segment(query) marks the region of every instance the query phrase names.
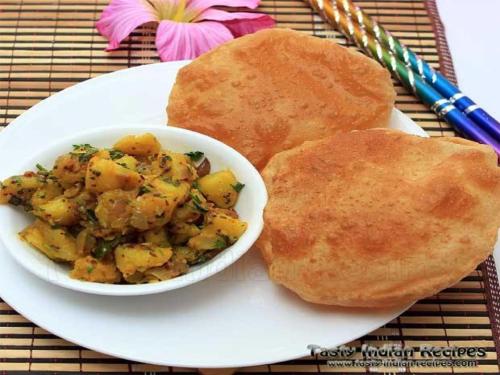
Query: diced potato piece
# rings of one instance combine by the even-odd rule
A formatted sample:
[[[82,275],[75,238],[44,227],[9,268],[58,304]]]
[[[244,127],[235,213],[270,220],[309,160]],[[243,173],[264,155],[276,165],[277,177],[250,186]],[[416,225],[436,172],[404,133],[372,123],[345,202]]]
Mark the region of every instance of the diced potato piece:
[[[77,155],[73,154],[65,154],[58,157],[53,168],[52,173],[57,179],[60,184],[65,188],[68,188],[78,182],[84,182],[85,178],[86,171],[87,165],[87,161],[80,161]]]
[[[164,264],[172,257],[172,249],[169,247],[162,247],[147,243],[141,244],[127,244],[118,246],[115,250],[115,260],[118,268],[122,273],[124,277],[128,277],[138,272],[143,272],[150,268],[162,266]]]
[[[195,250],[203,250],[224,249],[229,245],[225,239],[225,238],[217,234],[212,228],[204,227],[197,236],[191,238],[188,242],[189,247]]]
[[[197,226],[193,224],[181,223],[177,223],[170,228],[170,233],[172,234],[171,238],[173,245],[178,245],[186,243],[190,238],[195,236],[199,234],[200,230]]]
[[[41,187],[36,190],[31,199],[31,205],[35,208],[63,194],[63,190],[59,184],[53,181],[48,180],[46,184],[42,185]]]
[[[130,224],[134,227],[140,230],[146,230],[163,226],[169,221],[176,206],[174,202],[169,202],[166,197],[151,193],[146,193],[146,194],[139,196],[132,204],[133,209]]]
[[[165,177],[167,177],[174,181],[184,181],[191,182],[197,179],[197,173],[195,167],[192,165],[189,157],[183,154],[169,151],[162,151],[158,156],[157,160],[152,163],[152,169],[156,174],[160,174]]]
[[[152,161],[150,165],[150,172],[151,174],[160,175],[172,169],[173,160],[172,156],[173,152],[164,150],[162,150],[158,155],[155,160]]]
[[[99,261],[91,256],[86,256],[75,261],[73,269],[70,273],[70,277],[80,280],[103,283],[118,283],[121,279],[121,275],[113,262],[109,262]]]
[[[99,151],[92,155],[93,156],[103,159],[111,159],[111,155],[109,151],[105,149],[100,149]]]
[[[209,207],[208,203],[199,190],[195,189],[191,189],[189,193],[189,201],[184,204],[175,210],[174,214],[172,218],[172,222],[176,223],[180,223],[185,222],[190,223],[194,222],[200,218],[200,216],[209,211]]]
[[[132,212],[132,203],[136,196],[136,191],[126,191],[118,189],[116,190],[112,190],[105,192],[98,196],[97,205],[95,209],[95,214],[100,224],[103,228],[107,228],[122,231],[128,226]]]
[[[138,156],[147,156],[154,155],[159,153],[161,149],[161,145],[153,134],[149,133],[146,133],[141,135],[129,135],[122,138],[114,145],[114,148],[123,152],[127,154]]]
[[[146,242],[165,247],[169,247],[170,245],[167,235],[167,234],[164,228],[156,228],[158,229],[154,229],[144,232],[144,241]]]
[[[172,182],[166,181],[160,178],[155,178],[151,183],[151,187],[156,191],[167,197],[169,200],[174,202],[178,205],[184,203],[187,198],[189,194],[190,188],[190,184],[186,182]]]
[[[35,222],[23,230],[20,234],[21,239],[25,241],[42,252],[48,257],[56,261],[74,261],[79,257],[76,246],[76,240],[65,231],[62,229],[57,229],[53,228],[48,224],[40,220],[36,220]]]
[[[246,230],[247,228],[247,223],[236,218],[224,214],[218,213],[213,214],[211,212],[207,217],[207,224],[206,228],[212,228],[217,233],[229,238],[229,241],[231,244],[237,241]]]
[[[34,172],[28,172],[21,176],[14,176],[6,179],[0,186],[0,204],[12,203],[16,205],[28,202],[36,190],[44,184]]]
[[[214,214],[210,213],[206,216],[208,217],[207,224],[197,236],[191,238],[188,242],[188,247],[198,250],[223,249],[229,246],[238,240],[238,239],[245,231],[247,227],[246,223],[238,219],[219,213]]]
[[[138,162],[134,157],[129,155],[125,155],[125,156],[115,160],[116,163],[129,169],[135,171],[137,170]]]
[[[179,247],[174,247],[173,252],[174,252],[173,257],[177,259],[183,259],[188,265],[196,260],[200,253],[199,251],[194,250],[189,247],[185,246],[177,246]]]
[[[238,196],[237,190],[239,185],[233,173],[229,170],[224,170],[210,174],[203,177],[198,180],[198,186],[202,193],[211,201],[221,208],[229,208],[234,206],[237,200]]]
[[[68,226],[76,224],[79,220],[78,208],[75,202],[63,196],[60,196],[36,207],[33,211],[34,215],[42,219],[52,225],[61,225]]]
[[[119,165],[115,161],[95,157],[90,160],[86,175],[86,188],[90,191],[99,193],[116,189],[131,190],[140,186],[143,180],[140,174],[136,172]]]
[[[198,220],[202,214],[202,212],[192,205],[191,202],[188,202],[179,207],[175,210],[171,220],[171,222],[176,223],[180,223],[185,222],[190,223],[194,222]]]

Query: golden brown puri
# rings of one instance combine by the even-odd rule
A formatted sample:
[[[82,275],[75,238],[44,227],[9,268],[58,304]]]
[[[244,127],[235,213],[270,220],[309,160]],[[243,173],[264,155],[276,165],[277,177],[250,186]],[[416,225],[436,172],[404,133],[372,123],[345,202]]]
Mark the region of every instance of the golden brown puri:
[[[287,29],[269,29],[236,39],[200,57],[180,70],[169,100],[167,111],[169,124],[203,133],[218,139],[238,150],[248,158],[258,169],[262,169],[270,158],[276,153],[296,146],[307,140],[319,139],[334,133],[339,129],[348,130],[387,126],[395,98],[395,94],[389,73],[374,61],[355,51],[339,46],[330,40],[322,39]]]
[[[500,225],[500,170],[497,166],[497,157],[491,148],[468,141],[451,138],[423,138],[388,129],[373,129],[338,134],[318,141],[307,142],[296,148],[276,154],[262,172],[269,194],[269,201],[264,213],[265,227],[258,244],[269,267],[270,277],[308,301],[323,304],[374,307],[405,304],[432,295],[462,279],[492,252]]]

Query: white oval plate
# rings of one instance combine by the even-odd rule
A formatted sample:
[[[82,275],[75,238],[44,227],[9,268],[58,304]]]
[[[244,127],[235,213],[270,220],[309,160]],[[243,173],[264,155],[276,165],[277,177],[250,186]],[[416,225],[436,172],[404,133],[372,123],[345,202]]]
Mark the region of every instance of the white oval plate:
[[[11,258],[4,247],[0,245],[0,296],[21,314],[41,327],[67,340],[88,348],[111,355],[141,362],[184,367],[239,367],[278,362],[308,355],[307,345],[312,344],[328,347],[343,344],[369,333],[401,314],[407,308],[371,309],[353,309],[319,306],[304,302],[290,292],[270,282],[259,254],[253,249],[230,267],[205,281],[180,289],[156,295],[129,297],[109,297],[84,294],[49,284],[26,271]],[[11,172],[11,160],[24,159],[27,154],[36,154],[56,139],[93,127],[131,123],[157,124],[161,128],[166,122],[165,110],[168,96],[178,70],[185,62],[148,65],[116,72],[78,84],[53,96],[28,110],[0,134],[0,171]],[[401,112],[394,110],[390,126],[425,137],[425,132]]]
[[[234,173],[238,180],[246,185],[241,192],[235,208],[241,217],[248,225],[247,229],[238,241],[204,264],[192,267],[184,275],[158,283],[127,285],[119,285],[88,282],[72,279],[69,275],[69,266],[52,261],[19,238],[18,233],[33,222],[33,217],[14,207],[0,206],[0,239],[17,261],[28,270],[44,280],[57,285],[82,292],[104,295],[126,296],[154,294],[183,287],[203,280],[228,267],[248,251],[259,236],[263,227],[263,211],[268,198],[264,182],[259,173],[247,159],[232,148],[217,140],[202,134],[180,128],[163,126],[125,126],[90,129],[58,140],[40,153],[25,160],[10,162],[10,172],[0,170],[0,181],[11,175],[19,174],[27,170],[34,170],[34,166],[38,163],[51,168],[57,157],[71,150],[71,145],[87,143],[100,148],[110,147],[119,139],[126,135],[148,132],[153,133],[165,149],[183,153],[195,150],[202,151],[209,160],[213,171],[229,169]]]

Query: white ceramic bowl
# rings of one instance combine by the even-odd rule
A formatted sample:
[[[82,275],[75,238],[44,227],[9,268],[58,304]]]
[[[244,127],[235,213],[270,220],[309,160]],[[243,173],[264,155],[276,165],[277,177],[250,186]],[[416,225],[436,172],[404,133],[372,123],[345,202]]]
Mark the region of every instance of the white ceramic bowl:
[[[210,161],[213,171],[228,168],[232,170],[239,181],[245,184],[235,208],[242,220],[248,223],[248,229],[237,242],[206,263],[191,268],[187,274],[173,279],[151,284],[123,285],[103,284],[76,280],[69,277],[69,267],[52,261],[38,251],[19,239],[18,233],[33,221],[33,217],[19,209],[9,206],[0,206],[0,238],[16,261],[28,270],[45,281],[70,289],[93,294],[124,296],[154,294],[183,287],[200,281],[228,267],[250,249],[261,233],[263,226],[263,210],[267,202],[267,192],[263,181],[259,173],[247,159],[230,147],[210,137],[194,132],[178,128],[163,126],[126,125],[126,126],[93,129],[58,140],[43,152],[22,161],[12,160],[12,170],[2,172],[1,180],[13,174],[20,174],[27,170],[34,170],[37,162],[51,168],[57,156],[70,151],[73,144],[89,143],[97,147],[110,147],[123,135],[151,132],[156,136],[164,148],[178,152],[202,151]]]

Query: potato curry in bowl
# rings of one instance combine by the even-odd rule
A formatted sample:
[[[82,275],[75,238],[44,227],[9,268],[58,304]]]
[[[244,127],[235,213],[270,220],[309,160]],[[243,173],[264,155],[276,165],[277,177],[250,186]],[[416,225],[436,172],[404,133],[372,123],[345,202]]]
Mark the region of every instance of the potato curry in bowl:
[[[37,163],[36,170],[5,179],[0,188],[0,204],[9,204],[23,208],[35,217],[34,222],[20,232],[20,238],[52,260],[69,264],[71,279],[112,284],[131,284],[152,283],[171,279],[187,273],[190,267],[203,264],[236,242],[246,231],[247,223],[241,219],[234,207],[244,186],[230,169],[212,171],[210,160],[199,150],[182,153],[163,149],[157,138],[151,133],[121,137],[111,148],[99,148],[87,143],[73,145],[71,151],[57,157],[52,169]]]

